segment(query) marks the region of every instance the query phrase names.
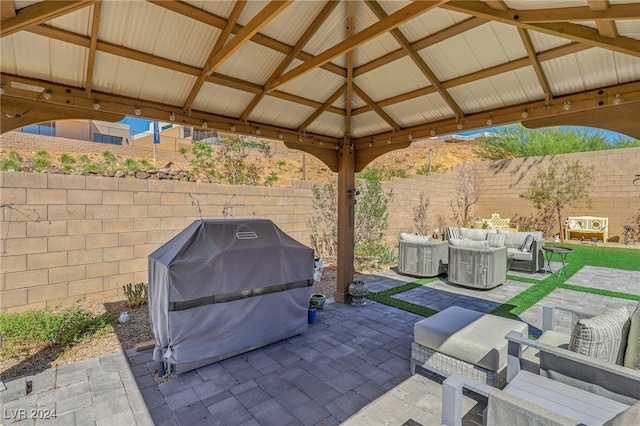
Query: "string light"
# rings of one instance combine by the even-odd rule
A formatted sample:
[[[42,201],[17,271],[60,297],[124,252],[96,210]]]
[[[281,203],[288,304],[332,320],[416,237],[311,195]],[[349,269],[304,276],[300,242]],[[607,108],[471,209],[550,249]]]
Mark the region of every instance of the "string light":
[[[487,120],[486,124],[489,126],[491,126],[493,123],[493,121],[492,117],[489,117]]]
[[[231,125],[230,130],[231,132],[235,132],[236,130],[236,129],[235,125]]]
[[[571,108],[571,103],[572,105],[571,101],[566,101],[563,106],[563,110],[565,111],[569,111]]]
[[[201,126],[203,127],[201,128],[206,128],[208,127],[208,123],[205,121],[203,121]]]
[[[457,128],[458,130],[462,130],[463,129],[463,125],[461,120],[459,123],[458,121]]]
[[[408,138],[411,142],[413,139],[413,134],[411,131],[408,136]]]
[[[524,110],[521,115],[522,118],[525,119],[529,116],[528,110]]]
[[[614,105],[620,105],[622,101],[621,99],[621,95],[619,93],[617,94],[616,94],[614,99],[613,102]]]
[[[140,116],[141,114],[141,109],[138,107],[137,106],[134,110],[134,114],[137,116]]]
[[[278,134],[278,138],[282,140],[283,138],[284,137],[282,132],[279,132]]]
[[[257,134],[255,135],[260,135],[261,133],[261,132],[260,128],[256,128],[255,133]]]
[[[52,95],[50,91],[48,90],[46,90],[42,92],[42,97],[46,100],[50,100],[52,99]]]
[[[101,109],[101,106],[99,102],[95,101],[93,105],[94,110],[98,111],[99,110]]]
[[[169,117],[169,120],[172,122],[174,122],[176,118],[175,113],[172,112]]]
[[[431,133],[430,131],[431,136],[436,136],[436,128],[432,128]]]

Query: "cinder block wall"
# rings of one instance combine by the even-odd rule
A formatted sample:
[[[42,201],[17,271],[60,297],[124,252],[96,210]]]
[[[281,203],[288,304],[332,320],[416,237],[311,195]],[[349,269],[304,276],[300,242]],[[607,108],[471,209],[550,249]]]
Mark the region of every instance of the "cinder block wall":
[[[225,211],[232,218],[268,218],[298,241],[309,245],[309,235],[306,224],[311,214],[312,207],[309,189],[236,186],[202,183],[114,178],[73,175],[0,172],[0,232],[1,238],[0,311],[14,311],[68,304],[82,298],[102,298],[122,294],[122,286],[128,283],[147,282],[147,258],[150,253],[198,218],[221,218]]]
[[[558,156],[563,162],[579,160],[583,166],[595,166],[594,184],[590,192],[592,203],[591,208],[583,207],[568,207],[562,210],[563,219],[569,216],[586,216],[609,217],[609,239],[617,237],[622,241],[623,235],[622,224],[630,223],[630,218],[639,212],[640,204],[640,185],[634,185],[633,180],[640,172],[640,147],[569,154]],[[483,181],[484,193],[480,199],[476,211],[478,216],[489,218],[492,212],[500,213],[501,217],[526,216],[537,212],[531,202],[518,196],[526,191],[532,178],[540,167],[547,169],[552,157],[548,156],[475,163],[475,169]]]
[[[323,184],[306,181],[294,181],[291,188],[234,186],[214,184],[51,174],[0,172],[0,311],[11,312],[67,304],[83,298],[102,298],[122,294],[122,285],[147,281],[147,255],[198,218],[221,218],[225,213],[235,218],[269,218],[291,236],[304,244],[310,244],[308,222],[312,214],[312,186]],[[592,194],[593,209],[567,209],[564,215],[589,215],[610,217],[610,238],[622,234],[622,224],[638,211],[640,187],[632,184],[640,163],[640,148],[565,155],[565,159],[579,159],[586,165],[594,164],[598,172]],[[442,233],[444,226],[453,224],[451,203],[459,173],[459,167],[442,174],[434,173],[430,176],[413,176],[409,179],[396,178],[383,184],[384,190],[393,190],[394,198],[389,207],[388,242],[393,244],[400,232],[415,231],[413,208],[418,206],[421,191],[429,201],[429,227],[439,226]],[[476,162],[474,167],[483,180],[484,192],[472,214],[485,217],[496,211],[503,217],[532,214],[536,211],[529,202],[518,197],[525,190],[537,167],[547,165],[549,158],[526,158],[499,162]],[[33,148],[43,149],[42,141]]]

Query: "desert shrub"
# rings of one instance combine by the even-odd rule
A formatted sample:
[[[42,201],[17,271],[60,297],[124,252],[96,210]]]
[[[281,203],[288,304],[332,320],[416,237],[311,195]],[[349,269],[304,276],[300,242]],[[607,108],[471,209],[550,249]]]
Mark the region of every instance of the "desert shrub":
[[[35,156],[33,161],[35,170],[38,172],[44,172],[50,167],[51,163],[50,157],[49,153],[45,150],[41,150]]]
[[[0,162],[0,170],[6,170],[21,171],[22,169],[21,165],[22,159],[20,155],[15,151],[11,151],[6,159]]]
[[[117,158],[113,153],[108,150],[104,150],[102,154],[103,158],[108,164],[112,166],[116,164]]]
[[[135,159],[128,157],[124,160],[124,166],[126,170],[133,171],[139,171],[140,169],[140,165]]]
[[[413,208],[414,216],[414,222],[416,231],[424,235],[429,235],[430,233],[428,221],[428,216],[429,198],[425,198],[424,192],[420,192],[419,197],[419,205]]]
[[[66,172],[71,171],[73,171],[75,168],[76,159],[74,157],[67,153],[63,153],[60,157],[60,163],[62,164],[61,169],[61,170]]]
[[[148,288],[146,284],[142,282],[134,284],[135,286],[130,283],[122,287],[126,297],[130,306],[135,307],[149,303],[148,302]]]

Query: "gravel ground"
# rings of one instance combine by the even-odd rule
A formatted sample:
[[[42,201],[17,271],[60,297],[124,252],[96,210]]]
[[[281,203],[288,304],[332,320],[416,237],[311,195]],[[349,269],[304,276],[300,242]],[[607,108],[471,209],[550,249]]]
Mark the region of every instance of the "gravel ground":
[[[144,305],[136,308],[130,308],[125,298],[115,298],[102,300],[86,300],[78,302],[80,308],[88,310],[95,314],[99,314],[109,311],[119,313],[127,311],[131,319],[125,324],[117,324],[113,326],[111,331],[105,335],[92,337],[80,342],[71,348],[63,350],[58,346],[51,346],[34,348],[29,352],[16,357],[0,356],[0,380],[6,380],[27,375],[33,375],[49,368],[68,364],[97,357],[118,351],[132,349],[140,345],[153,344],[154,336],[150,326],[148,306]],[[321,281],[313,283],[313,293],[326,295],[327,299],[333,297],[336,287],[336,266],[325,266]]]

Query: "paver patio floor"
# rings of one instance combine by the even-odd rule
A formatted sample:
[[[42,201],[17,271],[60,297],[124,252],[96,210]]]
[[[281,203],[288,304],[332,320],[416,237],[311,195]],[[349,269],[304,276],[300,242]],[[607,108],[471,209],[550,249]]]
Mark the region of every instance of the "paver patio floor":
[[[409,362],[414,323],[423,317],[370,301],[362,309],[332,302],[318,312],[318,321],[302,334],[244,354],[179,375],[176,379],[158,385],[151,374],[160,367],[151,358],[151,351],[117,353],[104,357],[47,370],[35,376],[6,381],[7,391],[1,392],[3,424],[10,424],[23,412],[26,418],[19,425],[224,425],[330,425],[342,423],[352,425],[441,425],[441,379],[418,374],[410,377]],[[532,284],[511,281],[490,291],[479,291],[453,286],[442,280],[413,290],[397,294],[398,298],[441,310],[452,304],[486,312]],[[609,307],[625,306],[632,312],[638,302],[564,289],[557,289],[519,317],[529,324],[532,335],[540,328],[542,305],[549,302],[576,306],[598,313]],[[596,286],[613,286],[619,291],[640,295],[640,273],[599,268],[580,271],[570,279],[571,283],[584,286],[590,276],[597,276]],[[373,292],[416,280],[390,271],[364,278]],[[483,403],[467,397],[463,409],[472,413],[467,422],[476,422]],[[48,420],[29,417],[33,409],[55,410],[56,417]],[[560,315],[557,320],[568,331],[571,319]],[[30,393],[22,392],[28,381],[32,387]]]

